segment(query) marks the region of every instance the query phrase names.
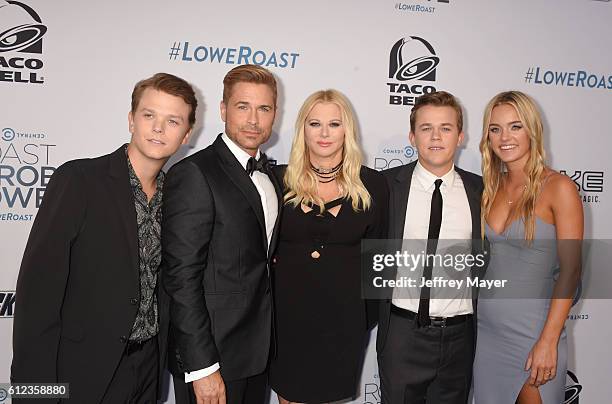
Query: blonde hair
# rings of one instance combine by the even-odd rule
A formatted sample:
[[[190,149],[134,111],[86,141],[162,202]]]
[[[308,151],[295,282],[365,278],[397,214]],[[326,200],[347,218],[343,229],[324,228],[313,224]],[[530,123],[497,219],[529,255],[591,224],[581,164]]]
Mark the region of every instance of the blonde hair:
[[[315,92],[307,98],[299,111],[295,126],[295,135],[293,140],[287,169],[284,176],[284,183],[288,191],[284,198],[286,204],[290,204],[297,208],[300,204],[317,205],[323,212],[325,202],[317,193],[318,179],[310,167],[309,153],[305,139],[305,121],[315,105],[319,103],[334,103],[340,108],[343,126],[345,130],[342,158],[342,168],[336,178],[342,197],[351,199],[353,210],[368,209],[371,204],[371,197],[360,178],[360,174],[362,159],[362,153],[358,143],[358,136],[354,113],[347,98],[337,90],[329,89]]]
[[[530,142],[529,158],[524,168],[527,179],[524,192],[516,204],[512,214],[522,218],[525,228],[525,240],[530,242],[534,239],[535,227],[535,211],[536,201],[542,185],[542,175],[545,169],[545,153],[543,145],[543,126],[540,113],[533,99],[524,93],[517,91],[507,91],[497,95],[490,101],[485,109],[483,120],[483,132],[480,144],[480,149],[482,156],[482,170],[484,185],[484,189],[481,201],[481,229],[484,238],[484,224],[492,206],[506,170],[504,164],[491,149],[489,138],[489,127],[492,110],[497,106],[506,104],[514,107],[529,136]]]

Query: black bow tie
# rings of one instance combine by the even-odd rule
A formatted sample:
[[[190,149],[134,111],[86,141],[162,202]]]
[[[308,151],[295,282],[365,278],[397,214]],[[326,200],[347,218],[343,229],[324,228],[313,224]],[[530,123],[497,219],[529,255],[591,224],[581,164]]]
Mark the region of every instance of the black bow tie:
[[[269,172],[269,163],[267,158],[265,154],[261,152],[259,160],[257,160],[253,157],[250,157],[247,163],[246,167],[246,171],[248,175],[252,176],[254,171],[259,171],[266,174]]]

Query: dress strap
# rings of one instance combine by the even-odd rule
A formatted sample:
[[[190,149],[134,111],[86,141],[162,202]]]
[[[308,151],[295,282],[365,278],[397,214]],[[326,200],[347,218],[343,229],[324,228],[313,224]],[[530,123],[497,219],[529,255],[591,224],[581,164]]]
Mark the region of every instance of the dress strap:
[[[546,176],[542,178],[540,185],[540,188],[538,196],[541,195],[545,187],[548,183],[550,178],[554,175],[554,172],[551,172],[546,175]]]
[[[328,210],[342,204],[342,203],[344,199],[343,197],[340,197],[336,199],[328,202],[324,205],[327,210],[328,208]]]

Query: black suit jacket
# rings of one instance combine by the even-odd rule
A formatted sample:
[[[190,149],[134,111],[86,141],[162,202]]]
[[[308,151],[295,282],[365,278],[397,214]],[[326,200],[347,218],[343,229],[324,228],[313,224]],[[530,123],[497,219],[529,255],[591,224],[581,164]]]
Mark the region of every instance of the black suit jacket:
[[[163,250],[162,271],[163,286],[170,299],[169,365],[174,374],[206,368],[219,361],[224,380],[236,380],[263,372],[267,365],[272,334],[272,300],[270,288],[269,263],[276,241],[277,225],[268,250],[263,210],[258,192],[248,175],[219,135],[211,146],[182,160],[171,168],[165,180],[162,235]],[[280,187],[274,176],[269,175],[276,190],[280,210]]]
[[[402,239],[403,237],[407,206],[412,177],[417,161],[410,164],[382,171],[388,182],[390,192],[389,215],[389,239]],[[472,224],[473,254],[483,253],[486,249],[486,243],[481,242],[480,209],[481,196],[483,191],[482,177],[470,172],[461,169],[455,166],[455,170],[461,178],[466,192],[470,209]],[[377,333],[377,350],[381,353],[386,341],[391,305],[391,298],[381,301],[379,319],[379,325]],[[486,266],[480,269],[472,268],[472,276],[482,276]],[[476,311],[475,289],[474,291],[473,307]]]
[[[98,158],[70,161],[59,167],[51,178],[31,231],[22,262],[17,283],[16,304],[13,333],[13,358],[10,377],[13,382],[70,382],[70,403],[99,403],[124,352],[139,306],[139,265],[137,227],[135,207],[124,146],[112,153]],[[34,399],[32,403],[41,403],[47,400]],[[166,346],[161,335],[160,346]]]

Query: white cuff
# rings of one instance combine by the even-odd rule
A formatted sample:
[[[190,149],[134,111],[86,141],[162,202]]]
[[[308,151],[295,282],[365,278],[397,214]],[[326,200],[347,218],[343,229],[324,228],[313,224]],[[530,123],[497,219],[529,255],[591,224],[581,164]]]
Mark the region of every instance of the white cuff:
[[[209,367],[191,372],[185,372],[185,383],[189,383],[200,379],[209,376],[221,368],[218,362]]]

